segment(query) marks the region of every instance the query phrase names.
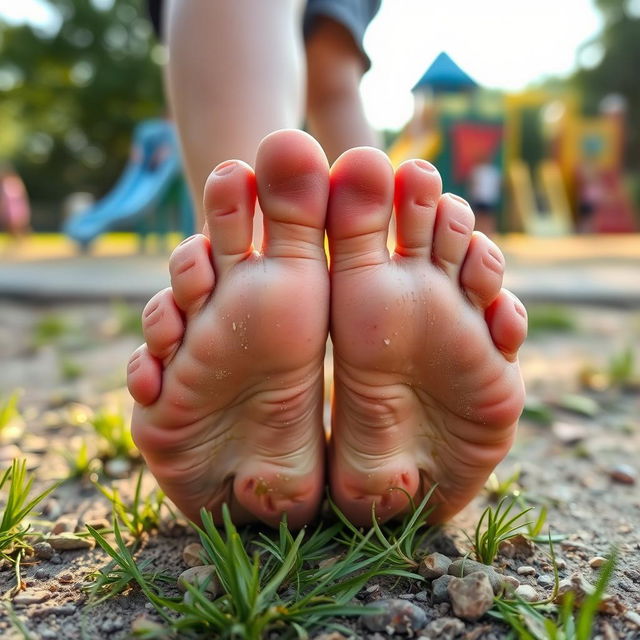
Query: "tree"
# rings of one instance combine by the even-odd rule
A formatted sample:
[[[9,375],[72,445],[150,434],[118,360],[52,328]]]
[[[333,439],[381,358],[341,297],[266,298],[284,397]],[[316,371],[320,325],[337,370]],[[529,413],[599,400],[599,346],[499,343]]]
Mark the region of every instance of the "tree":
[[[595,112],[601,99],[608,94],[614,93],[622,95],[627,101],[628,127],[626,158],[629,167],[640,168],[640,84],[638,80],[638,66],[640,59],[640,3],[636,0],[595,0],[596,5],[604,16],[604,26],[602,32],[592,41],[585,46],[584,50],[601,57],[593,67],[581,69],[574,74],[573,81],[585,97],[585,105],[588,111]]]
[[[138,0],[46,0],[59,22],[45,28],[0,26],[0,88],[4,94],[0,103],[0,154],[11,161],[21,173],[34,202],[46,205],[46,227],[55,227],[59,225],[61,200],[73,191],[88,191],[99,197],[113,184],[127,158],[133,129],[142,119],[161,116],[164,111],[160,68],[158,62],[158,48],[146,18],[140,15]]]

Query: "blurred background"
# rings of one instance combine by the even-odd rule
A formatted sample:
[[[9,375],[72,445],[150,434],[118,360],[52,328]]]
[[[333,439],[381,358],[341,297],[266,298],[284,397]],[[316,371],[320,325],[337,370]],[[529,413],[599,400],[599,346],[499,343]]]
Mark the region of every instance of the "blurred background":
[[[373,64],[362,86],[368,118],[381,132],[394,163],[415,155],[435,162],[443,174],[446,188],[462,193],[488,213],[486,229],[546,234],[636,230],[640,187],[640,85],[637,81],[637,65],[640,58],[640,0],[541,0],[534,4],[494,0],[478,3],[455,0],[443,3],[414,0],[386,1],[368,31],[365,43]],[[67,216],[89,212],[90,204],[114,190],[126,169],[135,135],[144,149],[157,143],[158,132],[141,131],[141,125],[166,114],[160,72],[167,53],[153,34],[141,0],[0,0],[0,165],[2,174],[21,178],[31,206],[31,229],[43,232],[60,231]],[[138,230],[141,218],[147,218],[146,230],[173,228],[189,231],[183,216],[178,224],[147,217],[169,202],[179,202],[174,189],[179,166],[168,169],[131,215],[113,216],[88,230],[67,229],[80,245],[86,247],[100,234],[113,229]]]

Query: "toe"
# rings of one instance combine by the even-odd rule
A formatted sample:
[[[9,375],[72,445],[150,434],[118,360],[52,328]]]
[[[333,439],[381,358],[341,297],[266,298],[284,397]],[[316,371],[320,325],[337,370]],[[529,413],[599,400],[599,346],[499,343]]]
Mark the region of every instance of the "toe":
[[[253,223],[256,195],[255,176],[253,170],[246,164],[240,161],[232,160],[218,165],[210,175],[205,186],[204,199],[205,218],[211,241],[211,249],[215,273],[219,277],[226,271],[249,256],[253,250],[252,243]]]
[[[142,323],[143,333],[149,353],[156,358],[166,363],[173,356],[183,337],[185,328],[182,316],[174,300],[172,289],[167,288],[154,296],[147,304],[142,315]]]
[[[496,299],[486,310],[485,316],[489,330],[495,345],[505,356],[509,361],[514,361],[517,356],[517,352],[527,335],[527,314],[525,308],[518,298],[503,288]]]
[[[153,357],[149,352],[146,345],[142,345],[132,354],[127,367],[127,383],[129,391],[134,400],[142,405],[150,405],[159,397],[162,384],[162,369],[160,361]]]
[[[329,186],[329,170],[326,156],[317,142],[304,132],[293,130],[282,130],[267,136],[262,142],[257,152],[256,167],[258,198],[264,217],[264,239],[263,254],[269,257],[299,257],[324,258],[324,232]]]
[[[336,160],[331,170],[331,187],[327,217],[327,228],[331,257],[331,268],[333,272],[385,263],[388,259],[387,238],[393,200],[394,179],[392,167],[386,155],[372,148],[356,148],[346,152]]]
[[[474,227],[475,219],[469,204],[463,199],[453,194],[448,193],[442,196],[438,204],[435,226],[433,246],[433,260],[453,279],[457,279],[464,258],[466,254]]]
[[[187,316],[198,312],[210,295],[214,284],[214,275],[211,263],[209,241],[203,234],[197,234],[188,238],[175,248],[170,258],[169,265],[173,295],[176,304]]]
[[[460,274],[460,282],[470,300],[477,306],[483,309],[489,306],[497,297],[501,289],[505,264],[504,256],[498,247],[488,238],[480,232],[474,232]]]
[[[442,184],[441,177],[434,166],[423,160],[413,160],[404,163],[397,169],[395,179],[395,195],[394,202],[396,214],[397,245],[396,253],[403,256],[429,257],[431,255],[433,234],[437,205],[441,194]]]

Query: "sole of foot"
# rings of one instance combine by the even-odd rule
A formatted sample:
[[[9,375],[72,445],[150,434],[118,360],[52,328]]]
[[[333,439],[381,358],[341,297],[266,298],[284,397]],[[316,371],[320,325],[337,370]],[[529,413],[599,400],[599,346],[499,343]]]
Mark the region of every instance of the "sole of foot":
[[[330,252],[331,302],[331,333],[334,349],[334,397],[329,465],[331,493],[338,507],[357,525],[371,524],[372,506],[378,519],[383,521],[407,511],[412,497],[417,503],[434,484],[438,485],[430,504],[436,506],[430,521],[444,521],[463,508],[480,490],[490,473],[511,447],[524,400],[524,390],[516,354],[526,335],[526,313],[522,304],[502,286],[504,259],[496,244],[474,230],[474,215],[467,202],[454,195],[441,193],[441,177],[432,165],[420,160],[406,162],[394,173],[384,153],[362,147],[346,152],[333,164],[327,220]],[[390,255],[386,237],[394,209],[397,234],[395,251]]]
[[[325,155],[314,140],[300,131],[280,131],[266,137],[258,149],[255,172],[243,162],[230,161],[217,166],[208,179],[204,196],[208,235],[191,236],[175,249],[170,259],[171,287],[154,296],[143,313],[144,345],[133,354],[128,367],[128,388],[136,401],[132,421],[132,436],[161,487],[186,516],[197,521],[201,507],[209,509],[219,523],[223,503],[227,503],[235,523],[259,520],[275,527],[286,512],[290,526],[298,528],[315,517],[324,492],[323,359],[328,329],[329,282],[324,245],[325,219],[329,186],[329,171]],[[259,253],[252,248],[253,219],[256,197],[264,217],[264,245]]]

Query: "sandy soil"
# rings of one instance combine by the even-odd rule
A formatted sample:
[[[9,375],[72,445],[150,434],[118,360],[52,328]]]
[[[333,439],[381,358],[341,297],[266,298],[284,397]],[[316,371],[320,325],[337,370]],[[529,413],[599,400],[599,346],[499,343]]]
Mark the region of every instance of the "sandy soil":
[[[610,362],[632,344],[639,358],[640,315],[634,312],[575,307],[569,311],[577,326],[570,332],[540,332],[532,335],[523,348],[521,359],[531,404],[541,403],[552,419],[550,425],[523,418],[517,444],[497,472],[502,480],[520,467],[519,486],[531,504],[548,504],[551,531],[567,535],[556,551],[564,563],[561,578],[578,572],[593,583],[598,578],[589,561],[606,554],[614,542],[622,555],[609,590],[619,604],[618,615],[599,617],[597,632],[601,638],[640,638],[640,628],[629,613],[640,614],[640,429],[640,395],[636,390],[598,389]],[[114,406],[128,414],[131,403],[124,389],[124,368],[130,352],[141,342],[135,331],[136,309],[110,304],[80,304],[41,307],[0,301],[0,398],[18,387],[23,390],[20,402],[24,423],[7,430],[0,441],[0,468],[5,469],[14,455],[25,455],[41,487],[68,473],[61,449],[74,449],[86,435],[82,428],[70,423],[70,411],[79,404],[95,408]],[[62,552],[50,560],[33,560],[22,565],[23,593],[45,592],[42,602],[13,606],[33,638],[127,638],[132,620],[152,612],[136,589],[87,613],[82,587],[92,572],[106,564],[106,555],[96,550]],[[90,483],[75,481],[65,483],[42,504],[43,517],[34,524],[34,530],[45,530],[58,519],[68,517],[79,523],[109,518],[109,505]],[[153,566],[176,576],[185,569],[181,550],[196,537],[176,526],[170,534],[156,532],[149,537],[139,557],[151,559]],[[525,563],[536,568],[535,576],[521,576],[515,571],[524,562],[500,557],[497,564],[504,572],[534,586],[541,595],[549,594],[548,577],[552,575],[546,550],[541,548]],[[406,583],[382,585],[376,593],[386,596],[405,595],[432,618],[452,615],[447,604],[434,606],[414,596],[425,590],[424,585]],[[460,638],[507,638],[507,628],[486,617],[476,623],[466,623]],[[449,528],[458,545],[464,546],[458,530],[475,522],[488,497],[482,496]],[[15,586],[15,575],[6,562],[0,574],[0,589],[4,594]],[[0,637],[24,637],[11,624],[4,612],[0,612]],[[366,631],[354,622],[354,635],[365,638],[391,637]],[[114,481],[125,493],[132,488],[132,477]],[[567,394],[580,394],[580,407],[566,399]],[[597,388],[584,390],[585,379]],[[146,491],[153,486],[152,478],[147,478]]]

